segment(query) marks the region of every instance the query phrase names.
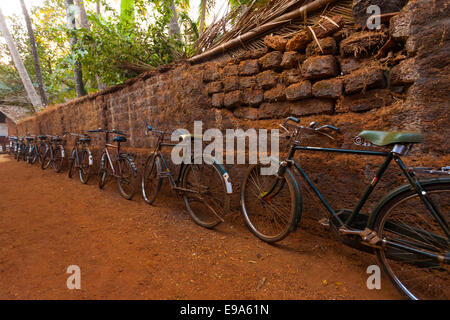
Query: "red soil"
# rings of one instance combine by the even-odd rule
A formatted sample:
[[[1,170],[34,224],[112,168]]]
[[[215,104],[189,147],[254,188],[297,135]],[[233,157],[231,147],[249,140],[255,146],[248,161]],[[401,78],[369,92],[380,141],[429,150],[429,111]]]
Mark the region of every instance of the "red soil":
[[[138,192],[132,202],[121,198],[114,183],[110,183],[105,191],[99,190],[94,179],[87,185],[82,185],[77,179],[69,180],[65,174],[55,174],[52,170],[42,171],[39,167],[17,162],[5,155],[0,156],[0,299],[395,299],[402,298],[386,277],[382,277],[382,290],[368,290],[366,268],[377,263],[375,257],[354,250],[334,241],[329,235],[317,235],[321,228],[303,227],[277,245],[269,245],[255,238],[246,228],[240,215],[235,213],[213,231],[196,226],[186,213],[182,200],[173,195],[159,197],[155,207],[145,205]],[[68,265],[78,265],[81,269],[81,290],[69,290],[66,286]]]

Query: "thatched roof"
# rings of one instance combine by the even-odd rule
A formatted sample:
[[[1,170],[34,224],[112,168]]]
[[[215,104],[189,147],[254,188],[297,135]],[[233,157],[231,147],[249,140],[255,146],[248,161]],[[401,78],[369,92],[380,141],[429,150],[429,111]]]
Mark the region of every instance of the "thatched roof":
[[[0,112],[2,113],[8,118],[15,123],[19,120],[27,116],[28,110],[25,108],[16,106],[12,106],[0,105]]]
[[[270,0],[266,5],[262,6],[254,2],[241,13],[238,8],[228,14],[208,27],[196,44],[198,53],[189,61],[196,62],[211,60],[223,60],[239,56],[249,50],[257,49],[264,46],[264,37],[269,34],[278,35],[289,38],[303,29],[316,24],[324,16],[342,15],[348,23],[353,23],[352,0]],[[212,50],[213,54],[209,54]]]

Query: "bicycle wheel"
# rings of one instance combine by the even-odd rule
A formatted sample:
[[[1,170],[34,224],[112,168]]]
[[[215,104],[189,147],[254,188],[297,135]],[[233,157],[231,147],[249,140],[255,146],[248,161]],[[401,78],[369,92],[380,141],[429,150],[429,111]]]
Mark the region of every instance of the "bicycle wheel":
[[[80,181],[85,185],[88,181],[91,175],[92,160],[92,156],[89,150],[85,149],[84,149],[81,156],[79,172]]]
[[[145,202],[151,205],[155,200],[160,189],[162,185],[163,180],[160,175],[162,169],[161,162],[159,155],[153,154],[147,158],[142,177],[141,187],[142,191],[143,199],[144,197]]]
[[[129,157],[124,156],[120,156],[118,163],[120,172],[120,176],[118,180],[117,180],[120,193],[126,200],[131,200],[134,194],[134,183],[136,178],[136,174],[135,167],[132,161]]]
[[[104,151],[101,157],[100,166],[98,174],[99,174],[99,179],[98,184],[100,189],[103,189],[106,184],[108,175],[109,174],[108,169],[110,165],[109,166],[109,161],[106,153]]]
[[[274,175],[265,175],[261,174],[262,165],[258,164],[250,167],[245,177],[241,186],[241,208],[245,218],[247,225],[252,233],[262,240],[268,242],[276,242],[282,240],[292,231],[294,231],[301,217],[302,201],[300,190],[294,175],[291,170],[287,168],[283,176],[279,178]]]
[[[61,172],[63,165],[63,161],[65,157],[65,154],[64,149],[62,145],[58,145],[55,150],[53,164],[53,168],[56,173],[57,173]]]
[[[44,144],[40,144],[38,150],[38,160],[39,164],[42,164],[42,160],[46,150],[46,145]]]
[[[44,170],[46,170],[50,165],[52,161],[51,157],[52,159],[53,150],[51,145],[47,145],[46,150],[43,157],[41,165],[41,169]]]
[[[76,160],[76,150],[77,149],[73,148],[71,153],[71,157],[69,158],[68,171],[68,177],[71,178],[73,177],[73,173]]]
[[[34,144],[30,145],[28,154],[27,158],[27,162],[30,164],[34,164],[36,160],[37,155],[36,154],[36,146],[37,145]]]
[[[203,227],[208,228],[213,228],[223,221],[225,214],[229,211],[230,201],[222,174],[215,164],[191,164],[187,165],[184,171],[182,181],[182,187],[191,191],[184,191],[183,196],[187,210],[194,222]]]
[[[450,299],[450,271],[449,266],[419,252],[431,253],[448,258],[450,254],[449,239],[437,221],[416,193],[409,187],[402,192],[396,195],[380,208],[375,219],[374,229],[381,239],[414,248],[418,253],[416,253],[388,245],[376,250],[377,258],[385,271],[398,289],[410,299]],[[448,229],[450,213],[450,178],[445,181],[439,181],[423,186],[428,197],[444,219]]]
[[[39,148],[37,143],[35,144],[34,144],[32,153],[32,157],[31,164],[35,164],[39,157]]]
[[[21,158],[25,159],[25,154],[24,156],[25,151],[25,147],[26,148],[24,144],[21,144],[18,149],[17,156],[16,160],[19,162],[23,159]]]

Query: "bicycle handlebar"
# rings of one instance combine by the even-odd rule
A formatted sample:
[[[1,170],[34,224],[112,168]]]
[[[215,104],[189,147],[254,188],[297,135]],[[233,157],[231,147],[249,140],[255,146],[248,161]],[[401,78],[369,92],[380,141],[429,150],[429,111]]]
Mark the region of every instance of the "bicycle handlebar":
[[[335,131],[340,131],[340,129],[339,128],[328,124],[320,126],[317,122],[314,121],[310,123],[308,127],[300,126],[302,125],[297,125],[300,121],[300,120],[294,117],[291,116],[286,118],[280,126],[284,129],[289,132],[289,130],[285,128],[287,127],[291,127],[297,130],[304,130],[311,131],[315,133],[319,133],[327,136],[333,139],[332,137],[327,134],[322,132],[325,129],[329,129]],[[294,122],[297,124],[292,124],[288,122],[290,121]]]
[[[170,132],[162,131],[153,129],[150,125],[147,125],[147,131],[149,131],[159,134],[164,135],[171,134]]]

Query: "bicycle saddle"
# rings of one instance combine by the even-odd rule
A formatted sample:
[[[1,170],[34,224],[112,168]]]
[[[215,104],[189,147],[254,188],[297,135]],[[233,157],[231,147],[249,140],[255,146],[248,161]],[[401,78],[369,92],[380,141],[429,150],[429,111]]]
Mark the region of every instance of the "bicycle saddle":
[[[80,138],[79,141],[82,142],[90,142],[91,140],[91,138],[89,137],[82,137],[84,138]]]
[[[34,137],[26,137],[25,139],[28,141],[30,141],[34,140]]]
[[[121,136],[116,136],[118,137],[114,137],[113,140],[115,142],[126,142],[127,140],[125,137]]]
[[[418,143],[423,142],[424,138],[422,134],[415,132],[398,132],[378,131],[366,130],[361,132],[358,136],[368,141],[374,145],[380,146],[384,146],[392,144],[403,143]]]
[[[41,135],[37,137],[41,140],[46,140],[47,138],[47,136],[43,135]]]

